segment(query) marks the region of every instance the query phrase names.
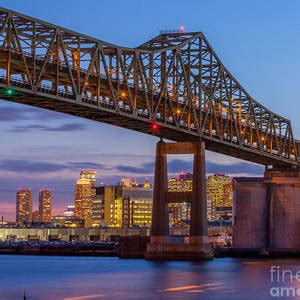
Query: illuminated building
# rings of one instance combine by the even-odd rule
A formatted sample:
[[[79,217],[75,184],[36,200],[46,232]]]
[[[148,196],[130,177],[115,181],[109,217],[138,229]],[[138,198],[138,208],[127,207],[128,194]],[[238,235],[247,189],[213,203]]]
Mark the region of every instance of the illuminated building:
[[[192,191],[192,187],[193,183],[192,178],[192,174],[190,173],[181,173],[178,178],[170,178],[168,181],[168,187],[169,191],[176,191],[183,192]]]
[[[230,217],[232,216],[231,212],[232,208],[233,194],[232,180],[227,176],[220,174],[215,174],[208,177],[207,184],[207,188],[208,210],[208,220],[215,220],[221,217]]]
[[[31,223],[32,219],[32,190],[30,189],[19,189],[16,194],[16,223],[20,225],[28,225]]]
[[[51,221],[51,227],[68,227],[73,228],[80,227],[84,227],[84,220],[73,216],[58,215],[53,217]]]
[[[107,226],[116,227],[122,227],[122,196],[121,198],[122,192],[122,186],[105,186],[104,189],[104,221]]]
[[[138,187],[147,189],[148,188],[152,188],[152,185],[150,183],[148,178],[145,178],[145,179],[144,183],[138,183],[135,178],[122,178],[121,181],[121,186],[128,187]]]
[[[82,170],[80,173],[80,177],[77,181],[75,187],[75,217],[85,220],[86,226],[91,225],[92,219],[92,206],[95,195],[96,175],[96,171],[92,170]]]
[[[145,189],[151,188],[152,186],[150,183],[148,178],[146,178],[144,183],[143,186]]]
[[[104,221],[107,226],[114,227],[149,227],[151,224],[152,211],[153,197],[153,190],[150,188],[143,188],[144,184],[137,184],[134,186],[129,186],[125,185],[119,186],[107,186],[103,187],[104,217]]]
[[[122,178],[121,181],[121,185],[126,187],[130,187],[138,185],[137,184],[137,182],[135,178]]]
[[[98,186],[100,187],[96,187],[96,194],[94,200],[93,198],[92,207],[92,218],[93,222],[92,226],[94,227],[98,227],[102,225],[104,225],[104,186]]]
[[[40,211],[36,210],[32,213],[32,222],[40,222],[40,217],[39,212]]]
[[[124,187],[122,191],[122,228],[129,227],[150,227],[152,218],[153,193],[153,190],[149,188],[133,187],[130,188]]]
[[[46,223],[50,223],[51,222],[52,210],[52,195],[51,191],[46,189],[42,189],[39,193],[39,214],[40,222]]]
[[[169,214],[169,225],[171,226],[175,226],[183,221],[189,220],[190,218],[190,203],[184,202],[180,202],[182,203],[170,203],[168,204]],[[168,181],[168,190],[171,192],[191,192],[193,183],[192,180],[192,174],[188,173],[181,173],[178,178],[170,178]]]

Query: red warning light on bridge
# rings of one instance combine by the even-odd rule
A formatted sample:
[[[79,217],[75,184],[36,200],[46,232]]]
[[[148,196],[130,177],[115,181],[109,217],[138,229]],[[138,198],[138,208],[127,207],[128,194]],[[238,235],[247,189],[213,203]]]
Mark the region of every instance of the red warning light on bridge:
[[[151,124],[151,130],[152,132],[156,132],[160,129],[160,125],[154,122],[154,123]]]

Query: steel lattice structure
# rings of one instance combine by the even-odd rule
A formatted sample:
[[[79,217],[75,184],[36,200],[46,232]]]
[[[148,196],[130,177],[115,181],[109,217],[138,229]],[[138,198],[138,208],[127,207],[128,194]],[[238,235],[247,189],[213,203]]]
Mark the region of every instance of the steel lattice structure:
[[[162,34],[136,48],[121,47],[5,9],[0,8],[0,89],[2,99],[58,111],[155,135],[176,141],[197,141],[202,138],[206,143],[207,149],[258,163],[280,167],[289,167],[297,164],[297,145],[293,137],[291,121],[274,113],[253,99],[223,65],[206,38],[202,32]]]

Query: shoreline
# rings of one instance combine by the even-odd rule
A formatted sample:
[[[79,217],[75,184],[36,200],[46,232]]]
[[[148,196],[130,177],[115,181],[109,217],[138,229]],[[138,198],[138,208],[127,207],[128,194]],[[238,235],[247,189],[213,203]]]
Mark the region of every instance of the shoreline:
[[[145,244],[141,247],[124,247],[123,243],[111,242],[92,242],[87,243],[81,242],[38,243],[22,242],[16,242],[12,243],[0,243],[0,255],[26,255],[49,256],[91,256],[116,257],[124,259],[129,258],[145,258]],[[214,252],[214,258],[249,258],[265,260],[266,259],[284,259],[293,258],[300,259],[300,251],[290,251],[286,250],[274,251],[265,251],[261,249],[244,249],[222,248],[216,248]]]

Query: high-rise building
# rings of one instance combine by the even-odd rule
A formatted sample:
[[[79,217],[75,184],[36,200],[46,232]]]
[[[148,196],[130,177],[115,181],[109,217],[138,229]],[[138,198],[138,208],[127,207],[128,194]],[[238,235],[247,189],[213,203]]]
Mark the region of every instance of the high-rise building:
[[[32,221],[32,190],[30,189],[19,189],[16,194],[16,223],[20,225],[29,225]]]
[[[232,201],[233,197],[232,190],[232,180],[227,176],[220,174],[216,174],[208,177],[207,182],[207,214],[208,220],[215,220],[221,217],[231,218],[232,213]],[[190,219],[190,203],[183,202],[181,203],[169,203],[169,221],[171,226],[177,224],[186,219]],[[191,192],[193,187],[192,174],[188,173],[183,173],[177,178],[170,178],[168,181],[168,190],[172,192]]]
[[[137,186],[138,184],[135,178],[122,178],[121,181],[121,185],[127,187]]]
[[[46,223],[50,223],[51,222],[52,212],[52,194],[50,190],[46,189],[42,189],[39,193],[39,214],[40,222]]]
[[[231,212],[232,208],[233,196],[233,192],[232,179],[225,175],[221,174],[215,174],[208,177],[207,184],[207,189],[208,211],[208,220],[215,220],[226,216],[230,217]]]
[[[100,187],[96,187],[96,193],[92,203],[92,218],[93,222],[92,226],[94,227],[98,227],[102,225],[104,225],[104,191],[105,187],[103,186],[98,186]]]
[[[150,188],[139,187],[124,187],[122,190],[122,228],[131,227],[150,227],[152,219],[153,194],[153,190]]]
[[[181,173],[178,178],[170,178],[168,181],[168,187],[169,191],[174,191],[185,192],[192,191],[193,182],[192,179],[192,174],[190,173]]]
[[[82,219],[84,219],[86,224],[91,224],[92,220],[92,208],[93,202],[95,198],[96,174],[96,170],[82,170],[80,173],[80,177],[77,181],[75,187],[75,217]]]
[[[107,226],[116,227],[122,227],[122,186],[105,186],[104,189],[104,221]]]
[[[125,228],[130,227],[150,227],[151,223],[153,199],[153,189],[144,187],[144,184],[137,184],[133,186],[124,185],[118,186],[103,186],[103,193],[104,221],[107,226],[116,227],[121,227]]]
[[[190,214],[191,208],[190,203],[186,202],[182,202],[178,203],[170,203],[168,204],[169,212],[169,225],[171,226],[179,224],[183,221],[189,220],[190,218]],[[191,192],[192,190],[193,183],[192,178],[192,174],[188,173],[181,173],[178,178],[170,178],[168,181],[168,188],[169,192]]]

